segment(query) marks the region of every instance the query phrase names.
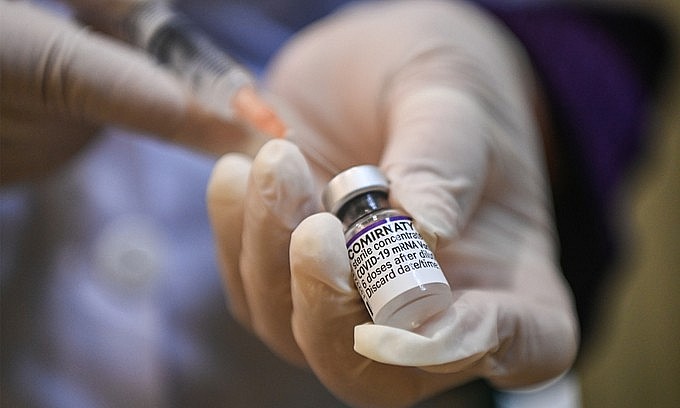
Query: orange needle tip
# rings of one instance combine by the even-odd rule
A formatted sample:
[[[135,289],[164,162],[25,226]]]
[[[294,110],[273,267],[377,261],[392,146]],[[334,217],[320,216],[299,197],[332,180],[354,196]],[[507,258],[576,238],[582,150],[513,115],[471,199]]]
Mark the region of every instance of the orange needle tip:
[[[284,138],[288,132],[288,128],[275,112],[272,107],[261,98],[252,87],[244,87],[236,93],[233,102],[233,106],[237,116],[257,129],[276,138]]]

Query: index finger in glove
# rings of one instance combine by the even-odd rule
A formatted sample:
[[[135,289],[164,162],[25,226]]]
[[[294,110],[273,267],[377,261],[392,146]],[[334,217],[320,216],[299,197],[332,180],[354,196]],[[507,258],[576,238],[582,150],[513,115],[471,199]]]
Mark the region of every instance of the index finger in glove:
[[[316,211],[320,206],[311,174],[301,153],[292,143],[282,140],[273,140],[264,145],[254,160],[246,194],[242,248],[240,262],[241,278],[249,309],[252,328],[267,345],[285,359],[301,365],[304,359],[293,338],[290,319],[292,308],[290,289],[289,254],[290,234],[303,218]]]

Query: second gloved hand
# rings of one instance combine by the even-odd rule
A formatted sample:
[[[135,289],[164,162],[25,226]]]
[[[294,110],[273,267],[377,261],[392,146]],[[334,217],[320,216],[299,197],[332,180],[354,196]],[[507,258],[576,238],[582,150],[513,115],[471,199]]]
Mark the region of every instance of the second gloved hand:
[[[156,136],[214,154],[222,154],[228,151],[256,152],[262,142],[236,125],[205,110],[180,82],[146,55],[126,44],[90,30],[65,16],[45,10],[30,2],[0,1],[0,101],[2,157],[1,168],[3,183],[30,179],[48,174],[79,151],[102,125],[115,125]]]
[[[233,314],[281,356],[293,362],[308,365],[330,390],[350,404],[370,406],[405,406],[471,380],[483,377],[498,388],[531,387],[554,378],[569,369],[577,350],[578,328],[569,290],[558,268],[556,244],[530,71],[512,37],[483,12],[462,3],[430,1],[376,3],[353,7],[315,25],[293,41],[273,66],[270,85],[289,107],[298,129],[294,139],[303,154],[288,142],[276,141],[265,146],[253,162],[233,156],[225,158],[215,169],[209,191],[209,204]],[[369,323],[369,317],[353,285],[340,222],[328,213],[319,213],[319,183],[330,179],[329,165],[341,169],[364,163],[378,164],[391,181],[390,204],[413,216],[418,229],[432,247],[452,287],[454,302],[446,312],[412,332]]]

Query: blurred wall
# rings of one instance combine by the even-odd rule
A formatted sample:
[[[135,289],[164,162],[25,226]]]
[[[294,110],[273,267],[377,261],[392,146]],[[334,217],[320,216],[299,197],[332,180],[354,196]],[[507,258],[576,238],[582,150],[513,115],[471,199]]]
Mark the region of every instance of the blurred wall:
[[[577,369],[582,377],[583,408],[667,408],[680,406],[680,0],[650,0],[638,2],[637,6],[650,8],[664,19],[672,31],[675,59],[659,108],[651,147],[623,190],[621,198],[621,217],[628,219],[627,253],[615,272],[617,279],[611,282],[602,298],[603,308],[599,320],[599,333],[595,343],[587,349]]]

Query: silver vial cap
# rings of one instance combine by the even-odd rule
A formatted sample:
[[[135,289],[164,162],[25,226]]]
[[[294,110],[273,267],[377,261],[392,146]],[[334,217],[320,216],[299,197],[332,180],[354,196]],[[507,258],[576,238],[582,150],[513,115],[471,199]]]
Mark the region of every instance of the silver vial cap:
[[[369,191],[381,191],[388,192],[389,188],[389,183],[387,179],[377,167],[372,165],[359,165],[348,169],[338,174],[328,182],[322,194],[322,201],[326,210],[335,214],[349,201],[358,196]]]

